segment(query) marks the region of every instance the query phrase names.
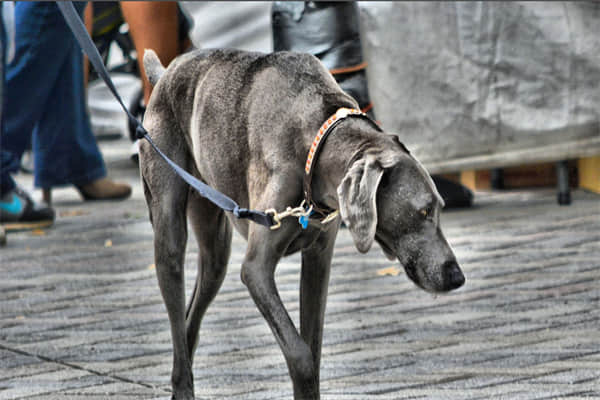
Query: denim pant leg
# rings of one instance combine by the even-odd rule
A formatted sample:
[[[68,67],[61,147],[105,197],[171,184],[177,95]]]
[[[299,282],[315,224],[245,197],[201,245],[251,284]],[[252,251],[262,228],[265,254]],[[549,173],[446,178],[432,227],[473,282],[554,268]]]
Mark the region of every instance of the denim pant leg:
[[[12,161],[11,153],[3,149],[1,134],[0,136],[0,197],[14,188],[15,184],[9,173],[10,165]],[[3,14],[2,5],[0,2],[0,133],[2,130],[2,102],[1,102],[4,85],[5,57],[6,57],[7,41],[3,20]]]
[[[17,2],[15,10],[17,37],[15,60],[8,66],[5,93],[5,116],[2,136],[4,147],[19,160],[33,132],[33,143],[36,186],[47,187],[70,183],[82,184],[106,175],[105,168],[86,115],[81,51],[55,3],[51,2]],[[76,4],[81,15],[85,3]]]
[[[52,3],[40,4],[33,2],[19,2],[15,8],[16,31],[15,56],[11,63],[6,66],[3,99],[3,119],[1,135],[2,151],[2,176],[18,171],[22,154],[31,141],[31,136],[35,125],[40,118],[59,68],[66,58],[64,47],[56,37],[48,38],[56,49],[51,58],[42,61],[44,50],[48,54],[49,45],[43,43],[42,30],[51,31],[51,26],[58,22],[58,15],[52,20]]]
[[[83,84],[83,58],[81,50],[76,42],[72,40],[72,44],[67,61],[61,70],[51,95],[56,101],[50,100],[33,134],[33,147],[35,171],[35,177],[34,182],[36,187],[48,188],[68,184],[82,185],[106,176],[106,170],[103,159],[92,131],[85,101],[86,94]]]

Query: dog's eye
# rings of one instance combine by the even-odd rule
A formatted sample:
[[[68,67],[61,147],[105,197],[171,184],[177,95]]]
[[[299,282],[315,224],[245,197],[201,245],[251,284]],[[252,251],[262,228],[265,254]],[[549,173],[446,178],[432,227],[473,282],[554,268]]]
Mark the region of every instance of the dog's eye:
[[[433,213],[432,207],[430,206],[429,206],[419,210],[419,214],[421,215],[423,219],[426,219],[431,217]]]

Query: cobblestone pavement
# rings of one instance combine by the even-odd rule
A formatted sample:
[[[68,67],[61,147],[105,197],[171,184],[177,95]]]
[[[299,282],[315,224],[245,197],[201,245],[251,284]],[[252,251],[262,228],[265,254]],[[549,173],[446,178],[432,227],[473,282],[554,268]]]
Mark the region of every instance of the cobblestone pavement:
[[[358,254],[346,229],[340,232],[334,256],[324,340],[321,389],[323,399],[503,399],[600,398],[600,196],[576,190],[572,206],[558,207],[552,189],[495,193],[477,193],[475,208],[443,213],[443,227],[467,277],[467,284],[457,292],[435,298],[415,287],[403,274],[379,276],[378,270],[395,266],[375,247],[367,255]],[[53,194],[59,216],[53,229],[9,234],[7,246],[0,249],[0,399],[169,399],[170,393],[171,346],[167,320],[153,269],[152,234],[135,166],[125,159],[129,145],[125,139],[101,144],[112,176],[134,183],[133,198],[125,202],[83,203],[72,188],[58,190]],[[238,277],[245,244],[235,235],[230,266],[224,286],[204,320],[194,371],[197,398],[210,399],[291,399],[291,386],[279,348]],[[298,318],[299,256],[285,258],[277,270],[278,287],[296,322]],[[196,246],[192,239],[188,245],[186,271],[189,291],[195,275]],[[18,177],[27,188],[32,184],[30,176]]]

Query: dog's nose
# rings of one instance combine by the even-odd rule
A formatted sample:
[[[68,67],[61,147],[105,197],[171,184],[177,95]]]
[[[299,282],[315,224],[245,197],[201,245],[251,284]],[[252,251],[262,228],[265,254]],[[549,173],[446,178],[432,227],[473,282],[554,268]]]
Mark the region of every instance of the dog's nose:
[[[462,286],[465,282],[465,278],[456,261],[449,261],[444,264],[443,268],[445,279],[445,285],[447,290],[451,290],[456,289]]]

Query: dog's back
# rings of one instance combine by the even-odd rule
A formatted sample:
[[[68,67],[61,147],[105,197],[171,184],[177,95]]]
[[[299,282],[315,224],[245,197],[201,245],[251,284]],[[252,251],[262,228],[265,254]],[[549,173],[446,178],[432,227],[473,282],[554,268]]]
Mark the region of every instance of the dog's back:
[[[297,97],[307,95],[311,97],[310,103],[320,102],[316,110],[328,105],[323,103],[330,102],[332,108],[341,105],[354,105],[353,99],[343,93],[333,78],[317,58],[309,54],[289,52],[280,52],[267,54],[230,49],[217,49],[215,50],[198,50],[179,56],[165,69],[156,55],[152,50],[147,50],[144,59],[146,73],[152,85],[157,85],[160,78],[164,76],[158,90],[170,92],[173,107],[177,109],[182,101],[196,100],[198,106],[208,106],[233,120],[232,115],[238,115],[254,105],[264,109],[294,111],[293,103],[303,103]],[[305,111],[306,105],[302,104],[302,109],[295,111],[300,112]],[[261,91],[257,96],[250,92]],[[320,115],[314,115],[321,121]]]

